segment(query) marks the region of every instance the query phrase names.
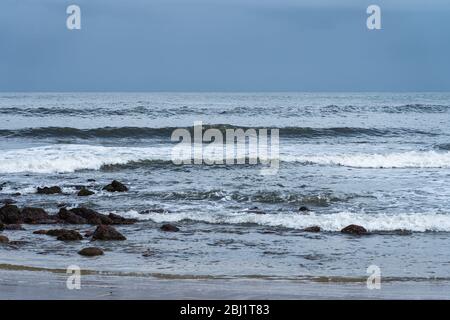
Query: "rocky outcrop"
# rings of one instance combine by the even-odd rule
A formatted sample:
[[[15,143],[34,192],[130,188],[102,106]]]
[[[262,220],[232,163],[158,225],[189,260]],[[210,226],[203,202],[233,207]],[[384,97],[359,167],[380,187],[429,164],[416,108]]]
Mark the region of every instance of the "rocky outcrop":
[[[115,180],[110,184],[106,185],[103,189],[109,192],[124,192],[128,191],[128,189],[125,185],[120,182],[116,180]]]
[[[112,224],[132,224],[137,222],[138,221],[137,219],[133,219],[125,218],[115,214],[111,213],[108,216],[108,217],[112,222]]]
[[[9,241],[9,240],[6,236],[0,235],[0,244],[8,243]]]
[[[171,224],[165,224],[160,227],[160,228],[162,231],[169,232],[178,232],[180,229],[177,227]]]
[[[100,248],[92,247],[87,247],[89,248],[84,248],[77,253],[84,256],[89,256],[89,257],[102,255],[105,253]]]
[[[368,233],[366,229],[364,227],[357,225],[356,225],[353,224],[346,227],[341,230],[342,233],[358,235],[363,235]]]
[[[88,189],[83,187],[78,193],[77,196],[89,196],[94,194],[96,193]]]
[[[30,224],[37,224],[46,223],[50,220],[50,216],[48,214],[44,209],[40,208],[28,207],[26,207],[21,210],[21,215],[23,223]]]
[[[51,187],[44,187],[42,188],[38,187],[37,189],[37,193],[40,194],[52,195],[53,194],[60,194],[62,193],[62,189],[58,186],[53,186]]]
[[[92,236],[92,240],[126,240],[126,237],[124,236],[113,227],[111,226],[105,225],[101,225],[97,227]]]
[[[310,227],[304,228],[303,231],[306,232],[311,232],[316,233],[321,231],[321,228],[318,226],[312,226]]]
[[[70,212],[75,214],[76,215],[85,219],[86,220],[88,224],[96,225],[105,224],[112,224],[113,222],[110,218],[91,209],[80,207],[78,208],[74,208],[69,210]]]
[[[58,218],[66,223],[71,224],[86,224],[88,223],[86,219],[77,215],[70,210],[64,209],[66,208],[61,208],[58,213]]]
[[[138,220],[132,219],[128,219],[115,214],[110,213],[108,216],[97,212],[91,209],[81,207],[79,208],[75,208],[68,210],[65,208],[61,208],[58,214],[58,218],[64,221],[65,223],[74,224],[108,225],[117,224],[133,224]]]
[[[16,224],[21,223],[21,218],[20,211],[18,207],[14,205],[6,205],[1,208],[0,209],[0,222],[6,224]]]
[[[57,240],[64,241],[74,241],[81,240],[83,239],[82,235],[78,232],[73,230],[60,230],[58,237],[57,235]]]

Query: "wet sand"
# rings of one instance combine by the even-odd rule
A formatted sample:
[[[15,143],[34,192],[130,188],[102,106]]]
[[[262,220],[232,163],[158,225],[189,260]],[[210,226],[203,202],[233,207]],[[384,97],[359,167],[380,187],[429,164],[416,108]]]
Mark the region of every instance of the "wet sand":
[[[352,283],[329,283],[274,280],[225,280],[221,279],[199,280],[159,279],[148,277],[97,275],[83,275],[81,279],[81,289],[68,290],[66,284],[68,275],[59,273],[40,271],[22,271],[0,270],[0,299],[94,299],[106,300],[111,299],[177,299],[450,299],[450,281],[420,281],[390,282],[382,283],[381,290],[368,290],[364,282]]]

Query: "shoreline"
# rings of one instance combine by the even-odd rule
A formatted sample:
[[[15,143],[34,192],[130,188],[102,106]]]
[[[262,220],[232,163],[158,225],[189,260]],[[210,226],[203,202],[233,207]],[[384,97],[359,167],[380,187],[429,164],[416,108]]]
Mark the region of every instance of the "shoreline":
[[[46,271],[0,270],[0,299],[5,300],[22,299],[27,300],[106,299],[179,300],[183,299],[202,300],[219,299],[235,300],[268,299],[404,299],[450,299],[450,281],[395,281],[382,283],[380,290],[368,290],[365,282],[322,282],[255,279],[234,279],[230,280],[218,279],[160,279],[153,277],[103,275],[95,274],[81,275],[81,289],[68,290],[65,283],[70,275]]]

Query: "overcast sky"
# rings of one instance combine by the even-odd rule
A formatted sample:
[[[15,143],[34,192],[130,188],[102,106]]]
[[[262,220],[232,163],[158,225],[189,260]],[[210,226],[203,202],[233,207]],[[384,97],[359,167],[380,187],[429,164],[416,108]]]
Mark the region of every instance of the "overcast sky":
[[[450,91],[450,1],[446,0],[296,0],[79,0],[75,1],[55,0],[0,0],[0,91]],[[371,4],[378,4],[382,10],[382,30],[370,31],[366,28],[366,8]],[[66,7],[74,3],[81,7],[82,30],[70,31],[66,28]]]

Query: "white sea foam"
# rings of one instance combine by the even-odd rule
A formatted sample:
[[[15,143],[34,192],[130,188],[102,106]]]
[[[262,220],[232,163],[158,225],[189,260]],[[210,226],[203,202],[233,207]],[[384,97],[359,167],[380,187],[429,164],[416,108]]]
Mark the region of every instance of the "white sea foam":
[[[30,148],[8,150],[0,153],[0,173],[8,173],[23,172],[40,173],[73,172],[77,170],[97,170],[106,165],[116,165],[125,164],[133,161],[156,160],[171,161],[171,145],[144,147],[112,147],[85,145],[62,144]],[[303,155],[285,154],[281,156],[281,161],[307,163],[311,164],[344,166],[362,168],[450,168],[450,152],[420,151],[379,154],[319,154]],[[213,156],[206,159],[217,159],[217,156]]]
[[[404,152],[380,154],[343,154],[321,155],[295,156],[284,159],[290,161],[295,161],[311,163],[323,165],[334,165],[350,167],[365,168],[450,168],[450,152],[420,151],[410,151],[408,152]]]
[[[450,214],[430,213],[413,213],[387,214],[375,214],[348,212],[343,212],[328,214],[320,214],[312,213],[308,215],[304,215],[295,213],[277,214],[262,214],[244,213],[223,214],[200,212],[186,212],[163,214],[158,213],[140,214],[135,211],[130,211],[120,214],[129,218],[136,218],[140,220],[151,220],[159,223],[166,222],[178,222],[187,219],[203,222],[212,223],[235,224],[252,223],[264,226],[279,227],[283,227],[295,229],[301,229],[312,226],[319,226],[326,231],[339,231],[346,226],[353,224],[363,225],[368,231],[392,231],[402,229],[417,232],[435,231],[438,232],[450,232]]]
[[[131,161],[136,161],[157,158],[163,158],[169,151],[157,147],[151,148],[110,147],[85,145],[53,145],[49,146],[22,149],[5,151],[0,154],[0,173],[30,172],[37,173],[71,172],[84,169],[99,170],[103,165],[118,164],[125,164]]]

